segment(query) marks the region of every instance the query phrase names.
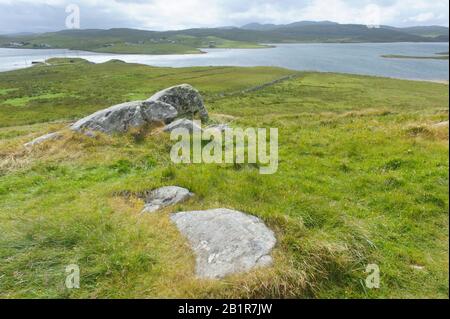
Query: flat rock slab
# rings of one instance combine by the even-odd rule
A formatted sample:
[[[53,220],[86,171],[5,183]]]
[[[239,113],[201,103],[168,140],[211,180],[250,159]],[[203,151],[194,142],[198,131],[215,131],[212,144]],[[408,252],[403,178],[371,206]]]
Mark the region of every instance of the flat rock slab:
[[[31,148],[35,146],[43,143],[47,141],[56,140],[61,138],[63,134],[56,132],[52,133],[50,133],[37,138],[28,143],[24,144],[24,147],[27,148]]]
[[[210,279],[219,279],[231,274],[245,272],[254,268],[272,265],[271,251],[277,242],[274,234],[259,218],[236,211],[222,208],[204,211],[181,212],[171,215],[172,220],[180,231],[188,240],[196,255],[196,275],[201,278]]]
[[[194,195],[187,189],[175,186],[169,186],[167,187],[163,187],[152,191],[145,199],[146,204],[142,213],[152,213],[157,211],[165,207],[179,203],[184,201],[188,199]]]

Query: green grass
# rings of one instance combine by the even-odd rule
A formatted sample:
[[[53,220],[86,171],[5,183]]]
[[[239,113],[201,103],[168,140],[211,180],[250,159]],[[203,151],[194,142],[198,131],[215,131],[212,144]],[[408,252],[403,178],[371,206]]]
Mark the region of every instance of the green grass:
[[[30,104],[35,101],[38,101],[38,103],[51,101],[53,99],[57,99],[65,97],[64,93],[48,93],[40,95],[28,97],[14,98],[13,98],[3,101],[3,103],[13,107],[20,106],[24,106]]]
[[[62,62],[0,74],[0,90],[11,89],[5,96],[9,99],[47,94],[63,94],[65,98],[54,98],[48,104],[30,100],[22,107],[0,106],[0,297],[63,298],[241,297],[280,298],[448,298],[448,165],[448,129],[434,128],[433,124],[448,119],[448,85],[326,73],[298,73],[276,68],[158,68],[114,62],[101,65]],[[244,165],[173,165],[168,157],[172,143],[166,134],[148,134],[138,140],[135,133],[92,139],[65,131],[68,120],[128,99],[145,98],[163,87],[186,82],[196,86],[204,96],[213,121],[231,121],[233,127],[279,127],[280,171],[270,176],[260,175],[257,167]],[[194,259],[186,243],[169,220],[169,213],[181,210],[218,208],[232,208],[260,216],[276,233],[278,243],[274,252],[274,268],[230,277],[216,282],[197,280],[194,276]],[[137,199],[116,196],[120,192],[139,192],[165,185],[185,186],[197,195],[191,200],[153,215],[138,215],[144,204]],[[74,263],[81,266],[81,289],[70,291],[64,288],[65,266]],[[64,131],[63,139],[26,151],[21,145],[33,138],[60,129]],[[378,263],[381,270],[381,289],[369,290],[363,286],[366,264]],[[239,92],[293,73],[295,78],[248,93]]]
[[[247,69],[229,67],[169,68],[155,68],[136,64],[130,65],[116,60],[101,64],[92,64],[80,59],[50,59],[49,65],[41,65],[17,71],[0,73],[0,90],[6,90],[0,101],[0,127],[60,120],[74,120],[102,108],[129,100],[146,99],[159,90],[182,82],[186,82],[202,88],[202,93],[209,98],[222,94],[256,86],[296,72],[282,69],[260,67]],[[18,103],[26,110],[17,110]]]
[[[10,92],[15,90],[17,89],[0,89],[0,95],[5,95]]]

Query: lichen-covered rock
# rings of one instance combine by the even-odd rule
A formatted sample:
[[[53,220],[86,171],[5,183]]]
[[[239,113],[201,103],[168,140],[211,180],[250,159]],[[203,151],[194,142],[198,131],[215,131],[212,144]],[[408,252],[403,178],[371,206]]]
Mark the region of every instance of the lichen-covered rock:
[[[55,133],[50,133],[37,138],[28,143],[24,144],[24,147],[27,148],[31,148],[35,146],[43,143],[47,141],[60,139],[62,136],[62,134],[57,132],[53,132]]]
[[[182,202],[188,199],[194,195],[187,189],[175,186],[169,186],[157,189],[153,191],[147,196],[145,200],[146,204],[142,213],[153,213],[162,208]]]
[[[186,129],[191,133],[194,131],[201,132],[202,128],[195,122],[191,120],[185,119],[179,119],[167,125],[164,129],[165,132],[171,132],[176,129],[180,129],[181,128]]]
[[[230,274],[245,272],[257,267],[271,266],[272,260],[270,253],[276,243],[274,234],[259,218],[236,211],[225,209],[213,209],[215,210],[184,212],[174,214],[170,217],[182,234],[186,236],[196,256],[196,273],[198,277],[210,279],[222,278]]]
[[[154,95],[146,101],[160,102],[164,102],[171,105],[176,108],[179,116],[188,115],[192,115],[199,114],[202,120],[208,120],[208,113],[204,105],[203,99],[200,94],[195,88],[190,85],[186,84],[180,85],[168,88],[159,92]]]
[[[179,114],[174,107],[163,102],[136,101],[121,104],[102,110],[80,120],[71,126],[71,129],[75,131],[98,131],[109,134],[114,133],[122,133],[128,131],[130,128],[143,126],[144,124],[157,121],[170,122]]]

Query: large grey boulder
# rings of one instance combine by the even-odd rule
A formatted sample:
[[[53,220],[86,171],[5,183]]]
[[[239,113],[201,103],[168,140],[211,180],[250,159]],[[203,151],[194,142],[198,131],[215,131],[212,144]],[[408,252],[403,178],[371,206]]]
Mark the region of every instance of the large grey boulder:
[[[50,133],[37,138],[25,144],[24,145],[25,148],[31,148],[35,146],[43,143],[47,141],[60,139],[62,136],[62,134],[57,132],[53,132],[55,133]]]
[[[185,119],[179,119],[165,126],[163,130],[166,132],[171,132],[175,130],[176,129],[186,129],[191,133],[194,131],[201,132],[202,128],[195,122],[191,120]]]
[[[80,120],[71,126],[71,129],[75,131],[98,131],[109,134],[114,133],[122,133],[128,131],[130,128],[142,126],[147,123],[151,123],[156,121],[171,122],[178,114],[177,110],[172,106],[163,102],[136,101],[121,104],[102,110]]]
[[[151,192],[145,199],[146,204],[142,213],[153,213],[162,208],[182,202],[188,199],[194,195],[188,190],[184,188],[173,186],[168,186],[157,189]]]
[[[168,88],[157,93],[148,99],[147,101],[154,102],[163,102],[171,105],[176,108],[179,116],[188,115],[192,115],[199,114],[203,121],[208,119],[208,113],[206,109],[202,98],[199,92],[195,88],[188,84],[180,85]]]
[[[222,208],[204,211],[180,212],[170,217],[182,234],[186,236],[196,255],[196,273],[199,278],[213,279],[222,278],[230,274],[245,272],[257,267],[271,266],[272,260],[270,253],[276,242],[274,234],[259,218],[236,211]]]

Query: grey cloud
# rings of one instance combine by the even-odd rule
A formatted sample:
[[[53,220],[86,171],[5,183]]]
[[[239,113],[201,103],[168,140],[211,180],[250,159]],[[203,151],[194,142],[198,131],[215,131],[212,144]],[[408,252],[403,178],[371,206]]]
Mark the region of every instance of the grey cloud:
[[[287,23],[306,19],[313,20],[338,20],[351,23],[357,22],[359,13],[369,4],[376,4],[385,9],[384,23],[394,25],[405,26],[421,24],[431,25],[435,24],[448,26],[448,0],[440,0],[429,1],[423,0],[265,0],[176,0],[102,0],[93,2],[85,0],[49,0],[20,0],[16,1],[0,0],[0,33],[27,32],[25,31],[38,32],[52,31],[64,29],[66,15],[65,6],[70,3],[79,3],[81,8],[81,28],[114,28],[123,27],[162,30],[184,27],[212,27],[233,25],[238,26],[251,22],[270,23]],[[334,6],[341,11],[326,10],[329,6]],[[171,13],[177,8],[176,14]]]

